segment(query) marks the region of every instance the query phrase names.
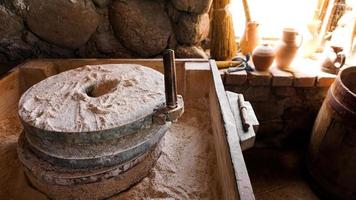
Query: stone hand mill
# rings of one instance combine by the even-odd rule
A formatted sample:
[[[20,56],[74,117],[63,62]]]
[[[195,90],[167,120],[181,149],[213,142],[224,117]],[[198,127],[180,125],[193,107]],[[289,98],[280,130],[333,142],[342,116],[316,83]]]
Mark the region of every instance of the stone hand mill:
[[[33,186],[53,199],[104,199],[127,189],[145,177],[158,159],[164,142],[164,137],[172,122],[177,121],[184,111],[184,105],[182,97],[177,95],[176,80],[176,72],[174,54],[173,50],[167,50],[164,56],[164,76],[155,70],[139,65],[122,64],[118,65],[99,65],[87,66],[64,72],[46,79],[32,87],[23,94],[19,104],[19,113],[24,129],[19,139],[18,152],[19,157],[24,166],[26,175]]]

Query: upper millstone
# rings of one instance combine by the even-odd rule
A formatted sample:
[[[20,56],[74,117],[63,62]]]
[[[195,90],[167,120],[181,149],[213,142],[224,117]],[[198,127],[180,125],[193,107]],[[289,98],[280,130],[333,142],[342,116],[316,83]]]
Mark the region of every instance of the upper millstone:
[[[19,107],[19,116],[25,124],[38,129],[56,132],[86,132],[106,130],[124,126],[151,115],[157,109],[164,107],[165,103],[164,88],[164,78],[162,74],[152,69],[138,65],[128,64],[106,65],[87,66],[64,72],[46,79],[33,86],[27,91],[23,95],[20,100]]]

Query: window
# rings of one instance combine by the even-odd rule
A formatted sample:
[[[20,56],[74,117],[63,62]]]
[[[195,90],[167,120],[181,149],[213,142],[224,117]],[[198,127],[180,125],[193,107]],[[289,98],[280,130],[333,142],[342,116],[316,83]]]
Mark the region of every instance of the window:
[[[277,40],[281,37],[283,28],[288,27],[294,28],[304,37],[304,41],[303,45],[313,40],[317,44],[325,44],[317,40],[321,40],[323,32],[321,29],[319,33],[314,32],[314,35],[312,34],[316,21],[313,21],[318,10],[324,2],[328,2],[323,23],[327,23],[330,15],[330,11],[333,6],[335,1],[343,2],[345,1],[346,5],[345,13],[338,23],[336,30],[332,32],[331,42],[332,42],[344,47],[346,51],[351,51],[356,45],[355,34],[352,29],[356,29],[356,1],[354,0],[248,0],[249,9],[252,21],[256,21],[260,24],[258,29],[260,38],[264,40]],[[235,35],[237,38],[241,37],[245,28],[245,17],[242,0],[232,0],[229,9],[231,11],[233,19]],[[352,40],[354,40],[353,44],[352,46]]]
[[[289,27],[296,28],[300,32],[304,34],[308,32],[306,25],[313,17],[313,13],[315,9],[314,1],[308,0],[249,0],[248,3],[249,4],[250,14],[253,21],[257,21],[260,25],[259,26],[259,33],[260,37],[265,38],[279,38],[282,33],[282,29],[285,27]],[[230,8],[233,18],[235,34],[238,38],[241,36],[244,30],[245,24],[245,17],[242,2],[241,0],[233,0]]]

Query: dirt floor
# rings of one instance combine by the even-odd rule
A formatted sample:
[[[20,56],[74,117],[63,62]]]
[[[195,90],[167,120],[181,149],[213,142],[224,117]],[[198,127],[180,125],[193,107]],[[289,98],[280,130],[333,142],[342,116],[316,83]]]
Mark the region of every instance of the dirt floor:
[[[216,178],[217,169],[215,151],[212,141],[213,137],[210,127],[209,113],[198,110],[187,110],[179,122],[173,125],[165,137],[165,146],[162,151],[162,154],[157,163],[146,178],[128,190],[111,198],[112,200],[121,199],[200,199],[220,199],[220,195]],[[47,197],[29,185],[24,175],[22,167],[17,157],[16,148],[18,135],[22,130],[21,124],[15,114],[0,121],[0,199],[38,200],[47,199]]]
[[[244,152],[244,157],[255,194],[256,200],[317,200],[319,199],[311,189],[306,179],[306,175],[303,169],[302,159],[304,155],[304,151],[300,150],[295,150],[260,148],[254,148]]]

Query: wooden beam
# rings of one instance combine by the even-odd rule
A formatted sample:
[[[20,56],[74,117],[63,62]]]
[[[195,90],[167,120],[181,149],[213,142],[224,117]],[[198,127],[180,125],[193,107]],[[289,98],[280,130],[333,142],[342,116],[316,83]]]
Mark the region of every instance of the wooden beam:
[[[18,106],[18,102],[21,96],[22,90],[22,86],[20,74],[19,70],[16,68],[3,75],[0,79],[0,89],[1,93],[0,98],[0,119],[2,119],[6,118],[10,115],[12,114],[16,115],[17,110]]]
[[[235,123],[240,140],[240,144],[242,151],[246,150],[247,149],[252,148],[255,142],[255,136],[256,136],[255,132],[258,128],[259,124],[251,105],[250,106],[249,102],[247,107],[247,102],[244,102],[244,105],[247,109],[247,115],[248,113],[247,119],[251,126],[245,132],[242,125],[241,116],[240,110],[237,102],[238,100],[238,94],[233,92],[226,92],[230,105],[232,111],[234,116],[235,122]]]
[[[253,200],[255,199],[245,163],[240,145],[240,140],[238,135],[234,117],[221,79],[219,71],[214,60],[210,60],[210,64],[213,82],[210,86],[209,98],[210,108],[210,114],[212,127],[218,162],[218,166],[220,177],[220,182],[224,200],[225,199],[234,200],[238,199],[245,200]]]

